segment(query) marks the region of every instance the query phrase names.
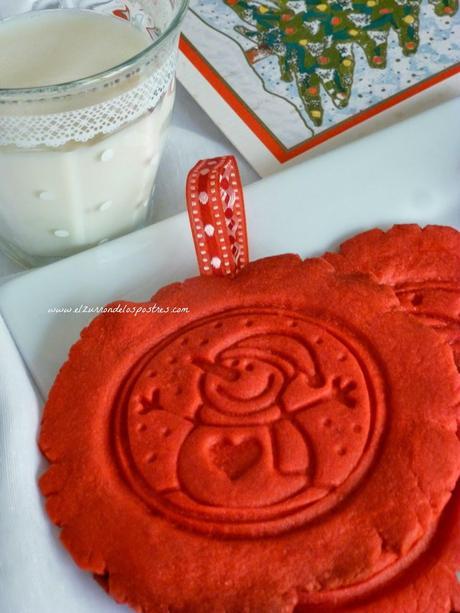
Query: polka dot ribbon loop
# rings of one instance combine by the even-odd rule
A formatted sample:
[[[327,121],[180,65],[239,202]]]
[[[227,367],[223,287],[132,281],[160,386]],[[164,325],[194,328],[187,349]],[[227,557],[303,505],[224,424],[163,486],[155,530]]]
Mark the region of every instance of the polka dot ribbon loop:
[[[201,275],[233,276],[248,263],[248,247],[243,192],[236,160],[232,155],[199,161],[188,174],[186,190],[187,206],[199,267]]]

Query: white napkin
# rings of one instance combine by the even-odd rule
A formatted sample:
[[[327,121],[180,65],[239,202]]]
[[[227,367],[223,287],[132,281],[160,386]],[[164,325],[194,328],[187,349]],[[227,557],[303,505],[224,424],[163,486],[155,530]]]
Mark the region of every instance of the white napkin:
[[[95,582],[90,574],[80,571],[59,541],[58,532],[47,519],[37,484],[37,477],[43,472],[45,465],[36,444],[42,406],[42,401],[31,382],[27,370],[2,318],[0,318],[0,531],[0,611],[6,613],[121,613],[130,609],[116,605]]]

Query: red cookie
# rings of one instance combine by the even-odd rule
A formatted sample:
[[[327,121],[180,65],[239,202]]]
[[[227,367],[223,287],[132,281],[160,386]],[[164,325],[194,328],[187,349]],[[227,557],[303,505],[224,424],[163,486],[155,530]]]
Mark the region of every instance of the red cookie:
[[[120,308],[188,306],[190,313],[107,313],[96,318],[73,348],[50,393],[43,420],[39,446],[52,465],[40,481],[52,521],[62,527],[61,538],[79,566],[94,573],[115,599],[144,612],[279,612],[341,609],[385,597],[392,585],[415,569],[435,536],[448,546],[441,518],[460,474],[460,444],[456,434],[460,397],[459,378],[449,350],[439,335],[405,314],[391,289],[380,286],[364,275],[339,275],[325,260],[302,261],[296,256],[281,256],[252,263],[236,278],[196,278],[164,288],[148,303],[111,305]],[[458,600],[459,586],[450,566],[441,584],[436,573],[420,583],[420,602],[430,603],[425,613],[447,613],[444,603]],[[414,593],[406,588],[396,601],[398,613],[413,611]]]
[[[374,229],[356,236],[341,245],[339,254],[326,254],[325,258],[342,272],[360,271],[373,273],[381,283],[389,284],[394,288],[403,307],[425,323],[431,326],[443,335],[452,347],[457,365],[460,371],[460,232],[451,227],[435,226],[428,226],[423,229],[416,225],[397,225],[387,232],[378,229]]]
[[[449,613],[457,613],[460,609],[460,485],[458,484],[451,499],[446,508],[428,548],[408,570],[388,584],[380,594],[371,594],[359,604],[331,608],[330,610],[339,613],[418,613],[437,611],[445,611]],[[296,607],[296,613],[310,613],[313,609],[308,605]]]

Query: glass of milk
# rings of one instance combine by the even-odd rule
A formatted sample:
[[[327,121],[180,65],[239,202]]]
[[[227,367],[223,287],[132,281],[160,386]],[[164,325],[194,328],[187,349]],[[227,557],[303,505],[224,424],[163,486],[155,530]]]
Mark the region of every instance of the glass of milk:
[[[33,0],[1,0],[0,13],[0,247],[17,261],[29,266],[41,265],[98,244],[141,227],[148,220],[157,171],[174,102],[176,58],[180,24],[187,7],[187,0],[75,0],[57,1]]]

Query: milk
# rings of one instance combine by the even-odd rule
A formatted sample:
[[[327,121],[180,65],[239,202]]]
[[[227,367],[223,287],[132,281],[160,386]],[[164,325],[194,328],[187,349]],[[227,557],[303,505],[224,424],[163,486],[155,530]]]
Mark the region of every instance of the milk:
[[[80,143],[72,141],[61,147],[22,148],[13,146],[0,146],[0,214],[1,234],[18,249],[34,259],[66,255],[134,229],[145,221],[174,97],[174,87],[170,86],[154,110],[108,135],[100,135],[87,142]],[[0,23],[0,88],[49,86],[88,77],[117,65],[139,53],[151,43],[148,34],[135,28],[124,20],[84,10],[58,10],[33,11]]]
[[[72,81],[101,72],[119,64],[136,55],[151,43],[151,39],[146,32],[134,28],[127,21],[88,10],[68,9],[60,9],[29,12],[0,22],[0,82],[2,88],[37,87]]]

